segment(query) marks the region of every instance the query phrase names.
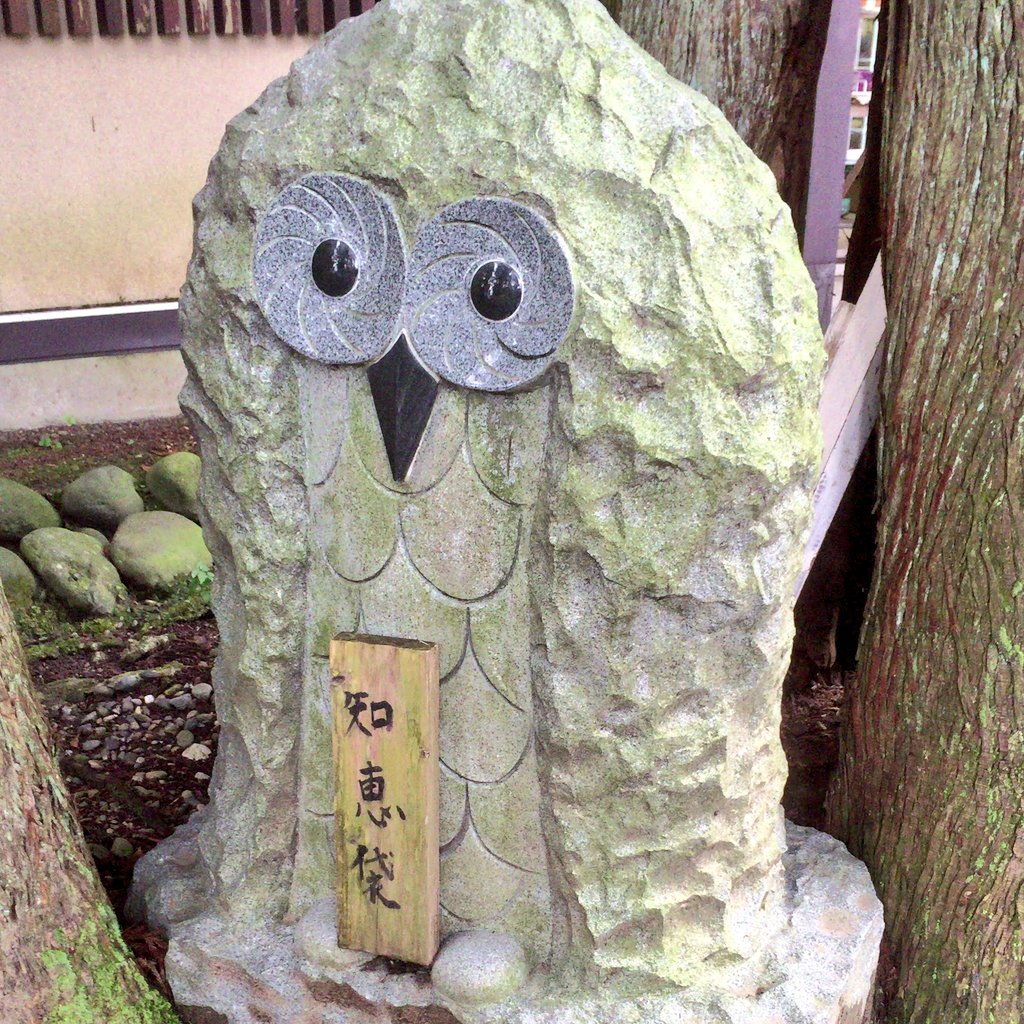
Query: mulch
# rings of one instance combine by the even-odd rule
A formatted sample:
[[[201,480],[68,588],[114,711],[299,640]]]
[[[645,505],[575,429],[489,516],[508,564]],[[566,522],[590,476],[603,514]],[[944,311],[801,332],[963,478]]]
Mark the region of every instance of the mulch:
[[[114,463],[138,478],[156,459],[176,451],[197,451],[196,442],[184,416],[171,418],[113,423],[54,426],[29,430],[0,432],[0,475],[37,489],[50,498],[85,469]]]
[[[156,636],[167,638],[150,652],[134,658],[133,637],[120,630],[103,639],[117,645],[41,660],[33,664],[33,675],[49,719],[60,762],[84,832],[96,858],[98,872],[116,911],[121,913],[135,861],[206,803],[209,778],[217,746],[218,728],[212,700],[192,698],[193,687],[211,683],[211,668],[219,636],[213,617],[163,626]],[[184,730],[192,734],[192,743],[205,745],[211,753],[198,761],[183,757],[186,747],[176,739]],[[141,677],[131,688],[96,695],[92,687],[126,675]],[[84,681],[73,685],[73,690],[89,689],[76,699],[67,699],[57,682],[70,678]],[[133,847],[128,855],[120,855],[111,848],[119,838]],[[187,706],[175,708],[173,699]]]

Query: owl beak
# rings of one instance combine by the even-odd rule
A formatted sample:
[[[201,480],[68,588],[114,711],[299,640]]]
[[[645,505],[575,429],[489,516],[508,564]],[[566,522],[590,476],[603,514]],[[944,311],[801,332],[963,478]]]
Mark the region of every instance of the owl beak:
[[[403,333],[383,357],[368,368],[369,383],[394,482],[405,483],[425,433],[438,392],[438,383],[418,360],[409,343],[407,335]]]

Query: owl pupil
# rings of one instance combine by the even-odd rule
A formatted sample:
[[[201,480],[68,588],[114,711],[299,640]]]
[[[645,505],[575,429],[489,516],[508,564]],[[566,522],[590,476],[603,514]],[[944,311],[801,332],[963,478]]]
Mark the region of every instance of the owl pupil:
[[[323,293],[331,297],[341,297],[350,293],[355,287],[359,272],[353,250],[347,243],[338,239],[326,239],[317,246],[312,259],[312,275],[314,282]]]
[[[494,322],[506,320],[514,314],[522,302],[522,285],[519,275],[515,269],[506,263],[499,261],[492,261],[481,266],[474,276],[471,284],[470,293],[474,308],[487,320]]]

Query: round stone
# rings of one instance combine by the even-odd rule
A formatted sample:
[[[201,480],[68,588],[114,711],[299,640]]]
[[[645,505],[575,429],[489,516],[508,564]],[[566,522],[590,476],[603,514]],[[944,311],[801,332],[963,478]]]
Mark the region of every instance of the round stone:
[[[372,958],[370,954],[339,947],[338,943],[336,898],[328,897],[318,902],[297,922],[294,932],[295,947],[300,956],[320,968],[337,971],[348,970],[366,963]]]
[[[130,842],[121,837],[116,837],[111,846],[111,851],[116,857],[125,858],[131,857],[134,852],[134,847]]]
[[[105,530],[112,531],[129,515],[142,512],[144,507],[142,499],[138,493],[132,476],[118,466],[107,465],[92,469],[82,474],[64,489],[61,501],[64,515],[78,525],[94,527],[101,531]]]
[[[528,972],[525,954],[522,945],[510,935],[483,930],[456,933],[446,941],[432,966],[432,981],[437,993],[453,1003],[471,1006],[499,1003],[516,994],[525,984]]]
[[[473,278],[470,289],[471,300],[478,313],[486,319],[493,322],[499,322],[509,319],[518,309],[522,301],[522,284],[518,272],[510,265],[502,261],[491,261],[480,267]]]
[[[12,607],[29,607],[40,588],[35,576],[27,564],[13,551],[0,547],[0,583]]]
[[[17,541],[36,529],[60,526],[60,518],[57,512],[45,497],[29,488],[15,481],[0,477],[0,540]]]
[[[348,244],[339,239],[326,239],[318,245],[313,255],[311,269],[314,282],[323,293],[331,297],[342,297],[350,293],[355,287],[359,273],[354,252]]]

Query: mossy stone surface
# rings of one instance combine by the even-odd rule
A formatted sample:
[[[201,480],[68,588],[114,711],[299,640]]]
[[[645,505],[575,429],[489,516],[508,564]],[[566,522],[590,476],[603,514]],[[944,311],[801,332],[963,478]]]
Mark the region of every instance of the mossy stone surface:
[[[355,629],[438,642],[446,700],[441,729],[458,835],[441,864],[445,933],[467,928],[463,914],[489,916],[560,984],[597,979],[607,994],[685,987],[755,991],[783,916],[781,684],[792,633],[792,601],[819,459],[818,399],[824,359],[814,291],[770,171],[749,152],[720,113],[632,44],[596,0],[390,0],[331,32],[231,123],[195,206],[197,243],[181,300],[188,379],[181,398],[201,441],[205,525],[219,569],[213,599],[223,642],[215,680],[224,734],[193,880],[207,893],[204,933],[262,935],[302,917],[332,886],[329,691],[325,644],[332,633]],[[260,313],[252,281],[256,225],[286,186],[312,171],[354,174],[388,196],[408,243],[450,204],[478,196],[509,197],[538,209],[564,240],[577,285],[577,322],[547,375],[520,395],[469,394],[443,384],[408,481],[392,481],[362,367],[324,367],[288,349]],[[160,879],[149,874],[138,899],[164,906]]]
[[[198,492],[201,464],[200,457],[190,452],[176,452],[157,460],[146,474],[146,484],[153,498],[162,509],[180,514],[198,522],[199,515]]]
[[[114,531],[121,521],[129,515],[142,511],[144,506],[131,475],[119,467],[109,465],[94,468],[84,473],[69,484],[63,491],[61,505],[65,517],[77,524],[107,531]]]
[[[110,542],[109,551],[111,560],[126,580],[148,589],[167,590],[179,580],[197,570],[210,568],[212,560],[200,527],[190,520],[176,513],[161,511],[143,511],[129,516],[121,523]]]
[[[109,543],[108,539],[102,532],[91,527],[76,527],[73,531],[96,541],[100,546],[102,550],[105,554]]]
[[[13,551],[0,547],[0,583],[12,607],[26,607],[31,604],[39,589],[38,581],[28,565]]]
[[[72,609],[89,615],[108,615],[126,598],[126,591],[116,569],[103,555],[101,547],[94,539],[64,528],[41,528],[25,536],[20,543],[20,553],[51,593]]]
[[[10,479],[0,477],[0,540],[17,541],[34,530],[46,527],[55,527],[60,525],[60,515],[45,497],[30,488]]]

